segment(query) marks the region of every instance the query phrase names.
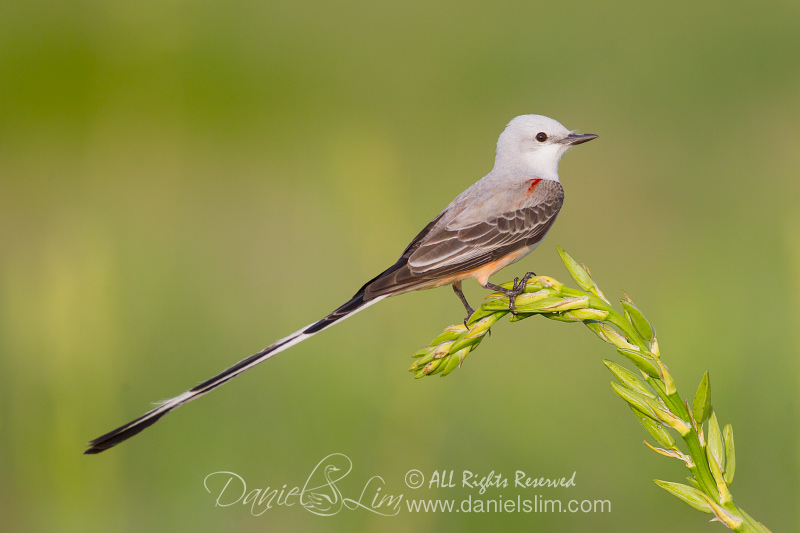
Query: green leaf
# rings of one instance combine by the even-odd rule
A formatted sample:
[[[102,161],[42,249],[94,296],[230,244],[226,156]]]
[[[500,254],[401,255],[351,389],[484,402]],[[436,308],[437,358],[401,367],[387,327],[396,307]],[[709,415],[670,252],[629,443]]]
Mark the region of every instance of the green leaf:
[[[560,247],[558,247],[558,252],[568,271],[575,281],[583,290],[588,291],[594,286],[594,283],[587,271],[568,254]]]
[[[464,325],[458,325],[456,326],[451,326],[445,329],[444,332],[437,337],[431,342],[430,346],[436,346],[446,341],[455,340],[468,330]]]
[[[449,353],[453,353],[467,347],[471,348],[479,343],[481,339],[488,329],[488,327],[482,331],[478,331],[472,330],[475,332],[464,336],[460,339],[456,340],[449,348]]]
[[[648,432],[658,443],[666,448],[674,448],[675,444],[675,440],[664,427],[664,426],[647,417],[631,407],[631,408],[639,421]]]
[[[666,365],[660,360],[657,361],[657,366],[659,369],[660,374],[660,378],[664,385],[665,389],[665,392],[669,397],[677,392],[676,386],[673,378]]]
[[[689,477],[686,478],[693,487],[699,490],[701,490],[700,484],[697,481],[694,477],[689,476]]]
[[[535,314],[533,313],[525,313],[515,312],[509,320],[509,322],[513,323],[516,322],[529,318]]]
[[[534,292],[526,292],[516,297],[515,302],[515,311],[525,307],[545,298],[558,297],[558,293],[557,293],[551,289],[541,289]]]
[[[588,322],[584,324],[603,340],[613,345],[618,348],[635,351],[639,349],[635,345],[631,344],[618,332],[613,327],[601,322]]]
[[[723,471],[725,470],[725,451],[723,438],[717,420],[716,414],[713,411],[708,421],[708,428],[707,445],[710,452],[716,459]]]
[[[698,490],[693,487],[679,483],[657,480],[653,480],[657,485],[668,492],[686,503],[692,507],[703,512],[709,513],[713,512],[711,508]]]
[[[442,370],[441,365],[443,362],[443,358],[434,358],[423,366],[415,376],[415,378],[418,378],[437,373]],[[414,370],[414,367],[411,368]]]
[[[740,531],[740,527],[743,525],[743,518],[729,511],[717,503],[712,498],[702,493],[700,494],[715,514],[716,519],[731,529],[736,531]]]
[[[590,320],[601,321],[606,320],[610,312],[603,310],[599,310],[591,308],[585,308],[583,309],[576,309],[568,312],[568,314],[578,320]]]
[[[710,414],[711,410],[710,385],[709,375],[708,370],[704,375],[699,386],[693,402],[692,411],[694,419],[698,424],[701,424],[707,420]]]
[[[664,384],[659,377],[655,377],[647,376],[646,381],[657,393],[657,394],[663,398],[667,398],[667,393]]]
[[[622,305],[629,317],[630,321],[634,328],[645,341],[648,341],[653,338],[653,329],[649,322],[634,304],[625,300],[621,300]]]
[[[712,476],[716,484],[717,489],[719,493],[719,501],[723,506],[732,501],[732,497],[729,491],[723,475],[722,468],[717,459],[711,451],[711,448],[707,447],[706,449],[706,453]]]
[[[724,477],[727,484],[730,485],[734,478],[736,461],[735,460],[735,451],[733,433],[731,424],[727,424],[724,429],[725,454],[726,460],[726,465],[724,473]]]
[[[654,412],[656,419],[660,421],[679,432],[681,436],[685,436],[691,432],[691,426],[684,420],[673,413],[655,399],[644,397],[645,400]]]
[[[412,358],[419,358],[427,355],[431,353],[432,353],[434,348],[430,346],[422,348],[414,354],[413,353]]]
[[[611,382],[612,389],[624,400],[631,406],[643,414],[655,420],[656,416],[653,410],[646,400],[646,397],[617,384],[618,383]]]
[[[435,353],[433,349],[425,356],[420,358],[413,362],[412,366],[410,367],[410,371],[416,371],[421,369],[434,359]]]
[[[632,390],[647,396],[654,398],[655,396],[634,373],[623,367],[609,360],[603,360],[603,362],[607,368],[611,371],[621,384]]]
[[[575,309],[581,309],[587,307],[589,300],[589,296],[583,296],[579,297],[549,297],[538,300],[528,305],[518,307],[520,312],[558,312]]]
[[[572,313],[575,311],[564,311],[566,312],[546,313],[541,313],[539,314],[545,318],[557,321],[566,322],[578,322],[582,321],[582,320],[573,316]]]
[[[652,377],[659,378],[659,370],[650,358],[649,358],[636,351],[620,348],[616,350],[622,355],[630,360],[641,370]]]
[[[454,369],[458,366],[460,360],[457,354],[456,353],[449,355],[443,366],[443,369],[441,373],[441,377],[443,377],[450,373]],[[463,350],[469,351],[469,348],[464,348]]]

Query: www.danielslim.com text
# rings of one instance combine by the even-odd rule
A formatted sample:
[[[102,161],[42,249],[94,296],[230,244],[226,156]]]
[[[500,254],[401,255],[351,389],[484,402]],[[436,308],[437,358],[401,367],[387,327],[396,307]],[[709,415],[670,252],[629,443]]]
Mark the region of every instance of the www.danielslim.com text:
[[[487,499],[468,497],[460,500],[452,499],[409,499],[405,501],[408,512],[437,513],[461,512],[468,513],[592,513],[596,512],[605,513],[611,512],[611,500],[569,500],[565,502],[541,498],[537,495],[532,499],[524,499],[520,496],[509,499],[498,498],[494,499]]]

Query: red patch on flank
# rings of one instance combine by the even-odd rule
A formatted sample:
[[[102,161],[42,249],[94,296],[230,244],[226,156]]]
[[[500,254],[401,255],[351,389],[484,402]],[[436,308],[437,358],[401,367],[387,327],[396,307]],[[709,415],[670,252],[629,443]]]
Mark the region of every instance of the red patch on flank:
[[[539,178],[538,178],[527,180],[531,182],[531,183],[527,190],[526,195],[532,193],[535,189],[537,185],[543,179]]]

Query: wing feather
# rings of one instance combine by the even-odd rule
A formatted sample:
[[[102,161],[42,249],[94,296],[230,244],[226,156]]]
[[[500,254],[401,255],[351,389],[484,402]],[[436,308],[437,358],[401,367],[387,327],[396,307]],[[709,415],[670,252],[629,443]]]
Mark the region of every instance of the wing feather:
[[[444,275],[460,271],[473,269],[498,259],[518,249],[538,242],[551,227],[563,203],[563,190],[559,183],[548,181],[539,185],[530,202],[513,211],[501,213],[488,217],[485,221],[464,227],[450,227],[443,225],[432,229],[430,234],[425,237],[408,259],[408,266],[413,274],[418,275],[435,272]]]
[[[563,203],[564,193],[559,182],[542,180],[531,194],[527,194],[528,183],[521,183],[519,190],[505,192],[514,195],[515,209],[488,214],[483,220],[478,221],[462,219],[464,215],[474,215],[475,211],[462,208],[459,213],[449,213],[447,209],[434,219],[409,245],[395,264],[364,286],[365,295],[369,299],[388,294],[397,294],[428,286],[439,279],[479,268],[518,250],[538,243],[550,229]]]

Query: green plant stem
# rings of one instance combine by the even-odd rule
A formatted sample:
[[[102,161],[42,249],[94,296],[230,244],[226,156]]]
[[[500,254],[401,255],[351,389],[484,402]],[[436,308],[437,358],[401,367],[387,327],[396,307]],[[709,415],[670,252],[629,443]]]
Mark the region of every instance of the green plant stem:
[[[720,458],[721,433],[714,414],[708,428],[709,436],[704,439],[702,426],[711,411],[707,375],[703,382],[706,388],[695,400],[695,411],[703,405],[697,420],[678,393],[673,378],[661,359],[654,329],[629,298],[622,302],[626,314],[619,313],[605,298],[586,270],[559,248],[565,264],[575,280],[584,290],[567,287],[552,278],[539,276],[529,281],[524,294],[519,297],[512,323],[537,314],[556,320],[570,322],[583,322],[603,340],[612,344],[639,367],[643,379],[656,394],[649,397],[641,396],[648,389],[633,374],[614,363],[606,362],[623,386],[614,385],[616,392],[638,412],[643,425],[662,444],[671,445],[671,449],[652,448],[662,454],[683,459],[692,475],[695,487],[669,482],[657,482],[660,486],[699,510],[715,514],[715,518],[737,532],[768,533],[768,529],[735,505],[728,488],[733,479],[734,447],[726,443],[725,448],[732,456]],[[418,359],[411,368],[418,378],[438,373],[445,376],[462,364],[466,356],[479,345],[493,324],[508,313],[508,297],[497,292],[487,298],[464,326],[451,326],[430,345],[415,354]],[[689,456],[675,447],[674,440],[665,433],[661,427],[679,432]],[[716,445],[709,451],[709,440],[712,430]],[[733,439],[730,424],[726,429],[726,439]],[[726,463],[732,470],[723,475]],[[615,332],[603,323],[613,326],[619,333]]]
[[[690,432],[682,437],[689,451],[695,465],[690,469],[707,494],[716,495],[715,499],[719,501],[719,494],[706,455],[700,442],[698,432],[691,423],[691,419],[683,401],[677,393],[667,394],[665,389],[656,385],[657,380],[649,377],[645,378],[657,391],[661,399],[666,403],[670,410],[692,426]],[[628,340],[645,352],[650,352],[649,347],[646,342],[634,329],[628,321],[608,304],[601,302],[605,309],[609,311],[609,322],[620,328],[626,335]],[[657,360],[658,355],[653,354]]]

